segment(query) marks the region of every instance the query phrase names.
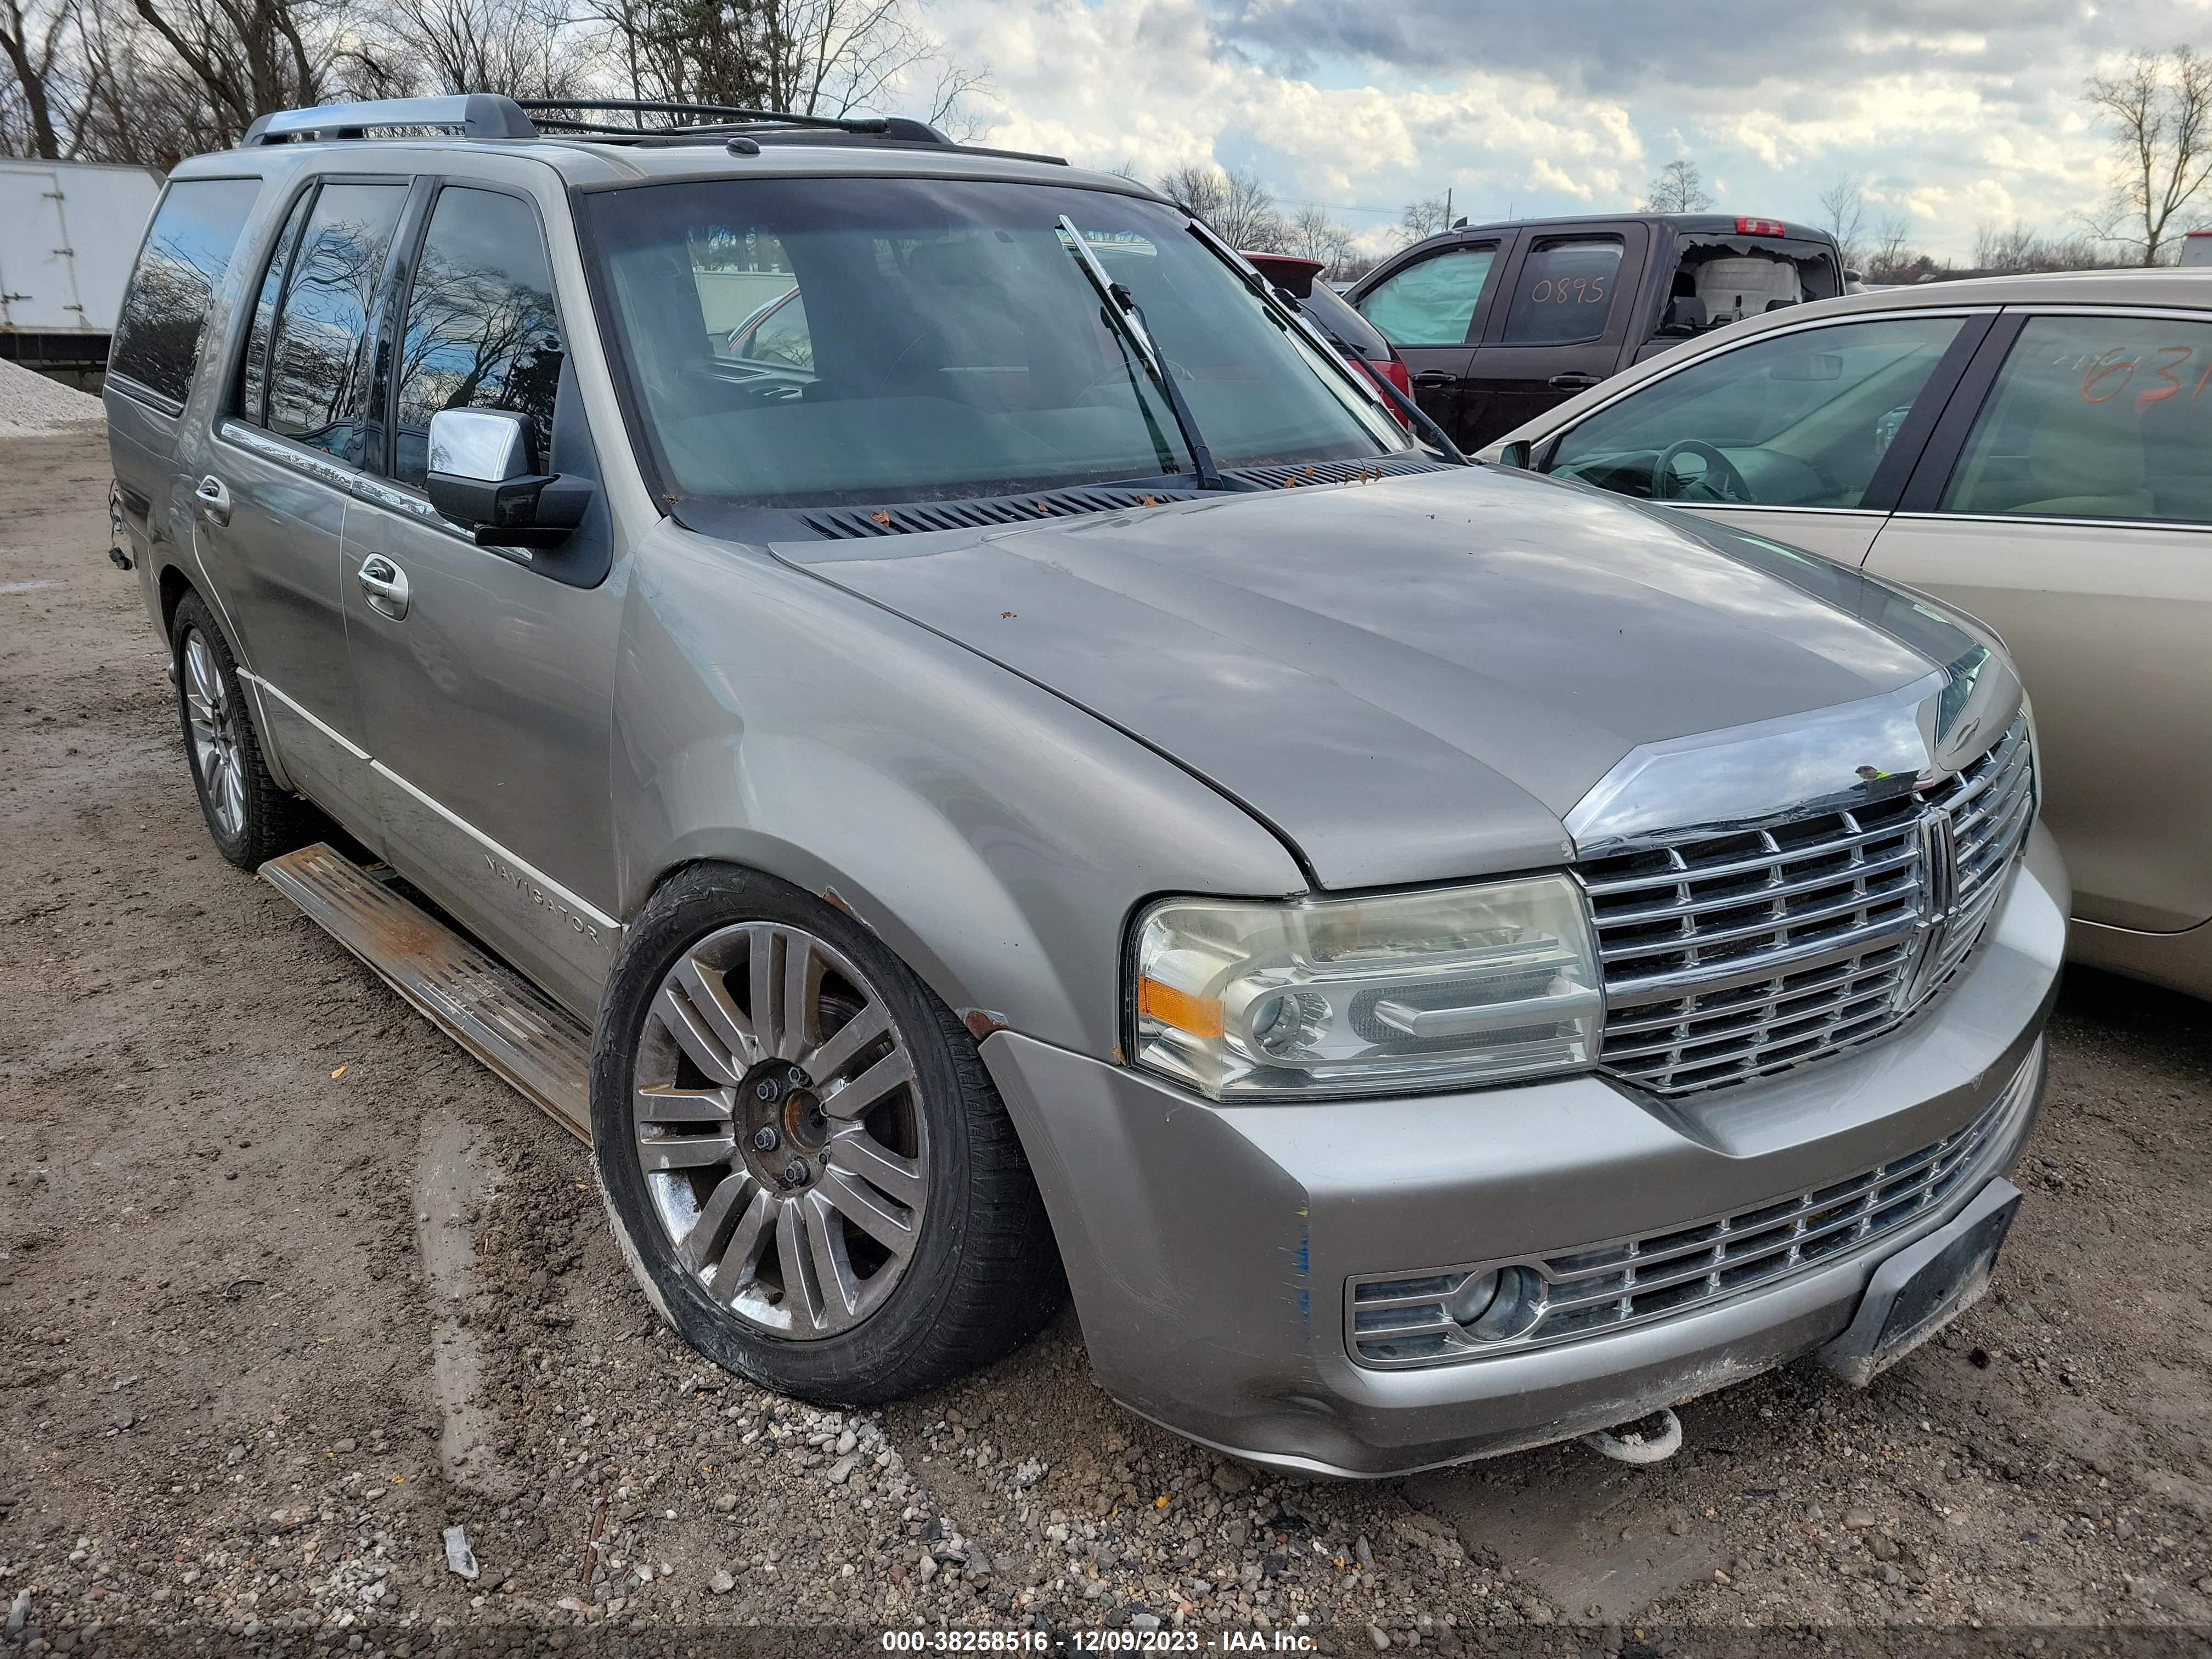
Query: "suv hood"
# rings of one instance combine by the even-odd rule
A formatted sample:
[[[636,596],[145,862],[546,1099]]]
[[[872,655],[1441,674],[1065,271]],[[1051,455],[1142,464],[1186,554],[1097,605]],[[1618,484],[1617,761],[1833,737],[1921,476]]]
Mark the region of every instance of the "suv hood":
[[[1239,802],[1297,849],[1322,887],[1339,889],[1455,878],[1561,863],[1575,851],[1562,820],[1608,771],[1638,746],[1858,702],[1908,686],[1942,665],[1870,619],[1897,611],[1896,591],[1841,567],[1699,520],[1523,473],[1470,469],[1356,485],[1232,495],[1055,525],[775,545],[776,556],[950,638],[1065,697],[1176,761]]]

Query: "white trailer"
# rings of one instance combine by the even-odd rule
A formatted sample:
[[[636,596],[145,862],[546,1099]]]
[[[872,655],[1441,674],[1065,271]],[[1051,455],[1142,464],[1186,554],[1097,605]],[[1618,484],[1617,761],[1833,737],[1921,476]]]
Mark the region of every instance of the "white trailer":
[[[160,191],[160,179],[143,167],[0,157],[0,355],[29,364],[89,373],[103,365],[132,264]]]

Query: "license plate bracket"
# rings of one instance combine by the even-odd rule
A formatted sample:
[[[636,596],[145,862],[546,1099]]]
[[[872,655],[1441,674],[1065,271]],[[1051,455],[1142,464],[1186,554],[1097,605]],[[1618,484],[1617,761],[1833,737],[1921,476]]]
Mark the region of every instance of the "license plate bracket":
[[[1818,1352],[1820,1363],[1860,1388],[1916,1349],[1986,1293],[1992,1269],[2023,1194],[2007,1180],[1993,1178],[1953,1222],[1884,1261],[1875,1273],[1850,1328]]]

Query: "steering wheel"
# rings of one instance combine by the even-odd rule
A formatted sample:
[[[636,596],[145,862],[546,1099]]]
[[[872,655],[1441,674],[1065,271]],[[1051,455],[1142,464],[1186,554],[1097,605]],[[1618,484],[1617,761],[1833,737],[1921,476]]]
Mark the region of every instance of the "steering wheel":
[[[1659,500],[1691,499],[1687,492],[1695,487],[1710,493],[1698,498],[1747,505],[1756,504],[1746,481],[1736,467],[1718,448],[1700,440],[1685,439],[1673,442],[1662,451],[1653,465],[1653,496]],[[1696,454],[1706,463],[1705,472],[1695,481],[1683,480],[1674,472],[1674,460],[1684,453]]]

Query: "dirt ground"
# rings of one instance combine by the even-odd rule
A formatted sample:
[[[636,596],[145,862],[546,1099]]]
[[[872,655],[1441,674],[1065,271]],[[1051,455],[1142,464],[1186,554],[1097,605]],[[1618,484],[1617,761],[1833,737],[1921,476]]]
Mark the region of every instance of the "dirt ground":
[[[2206,1005],[2085,972],[2064,993],[2048,1107],[2017,1177],[2029,1194],[1989,1299],[1866,1393],[1795,1369],[1686,1407],[1686,1451],[1638,1470],[1569,1445],[1399,1482],[1287,1483],[1222,1461],[1128,1416],[1091,1385],[1073,1315],[991,1372],[890,1411],[841,1417],[770,1396],[714,1371],[659,1329],[612,1248],[582,1149],[435,1032],[269,889],[213,854],[188,786],[164,663],[129,577],[103,560],[106,455],[95,440],[55,437],[0,446],[0,1652],[322,1650],[386,1653],[757,1648],[773,1630],[821,1629],[875,1651],[883,1627],[1298,1629],[1340,1653],[1375,1647],[1705,1652],[1747,1626],[1795,1626],[1844,1651],[2073,1651],[2084,1627],[2136,1650],[2193,1651],[2212,1619],[2211,1023]],[[443,1529],[465,1527],[473,1578],[448,1566]]]

